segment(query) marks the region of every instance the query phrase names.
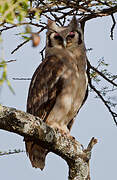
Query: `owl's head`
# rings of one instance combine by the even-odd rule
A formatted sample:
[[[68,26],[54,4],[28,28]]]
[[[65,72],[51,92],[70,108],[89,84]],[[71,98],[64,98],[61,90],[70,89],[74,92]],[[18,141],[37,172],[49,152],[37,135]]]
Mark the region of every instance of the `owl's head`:
[[[56,47],[54,48],[67,49],[72,51],[73,49],[78,47],[82,45],[83,43],[84,45],[83,34],[83,33],[79,24],[78,21],[75,16],[74,16],[71,21],[68,25],[69,26],[65,26],[61,27],[57,25],[56,24],[54,21],[48,20],[48,26],[47,35],[46,40],[47,38],[46,44],[47,42],[46,46],[46,49]]]

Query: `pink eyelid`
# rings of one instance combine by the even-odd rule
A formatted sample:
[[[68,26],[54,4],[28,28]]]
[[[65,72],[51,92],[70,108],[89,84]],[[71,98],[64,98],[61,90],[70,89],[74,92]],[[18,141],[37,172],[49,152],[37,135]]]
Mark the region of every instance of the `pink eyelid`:
[[[60,36],[59,33],[56,33],[55,36]]]
[[[74,32],[70,32],[69,35],[75,35],[75,33]]]

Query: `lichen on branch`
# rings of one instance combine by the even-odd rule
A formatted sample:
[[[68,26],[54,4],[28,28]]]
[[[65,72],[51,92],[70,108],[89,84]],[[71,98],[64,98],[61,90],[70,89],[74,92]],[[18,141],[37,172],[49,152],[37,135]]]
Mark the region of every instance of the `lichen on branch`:
[[[67,163],[69,167],[69,180],[74,180],[76,179],[81,180],[85,180],[89,177],[89,161],[91,157],[91,151],[93,147],[94,144],[98,141],[94,138],[91,140],[87,148],[88,149],[83,149],[81,144],[77,141],[72,136],[68,136],[65,134],[60,134],[62,133],[58,130],[59,129],[55,130],[50,127],[40,119],[39,118],[27,113],[17,110],[16,109],[3,106],[0,105],[0,129],[7,130],[5,131],[13,132],[31,140],[35,141],[37,145],[38,144],[52,152],[58,155],[64,159]]]

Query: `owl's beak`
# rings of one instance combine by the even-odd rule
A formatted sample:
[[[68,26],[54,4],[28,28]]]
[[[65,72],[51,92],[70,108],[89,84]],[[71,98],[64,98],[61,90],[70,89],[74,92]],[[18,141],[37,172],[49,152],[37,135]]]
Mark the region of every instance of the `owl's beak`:
[[[64,38],[63,45],[65,49],[67,45],[67,43],[65,39]]]

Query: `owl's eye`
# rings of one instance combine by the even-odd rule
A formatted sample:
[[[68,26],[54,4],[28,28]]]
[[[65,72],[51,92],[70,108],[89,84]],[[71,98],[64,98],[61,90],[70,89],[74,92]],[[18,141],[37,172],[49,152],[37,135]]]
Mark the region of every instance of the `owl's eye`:
[[[74,38],[75,34],[75,32],[70,32],[67,37]]]
[[[56,39],[62,39],[62,38],[57,32],[54,37]]]

